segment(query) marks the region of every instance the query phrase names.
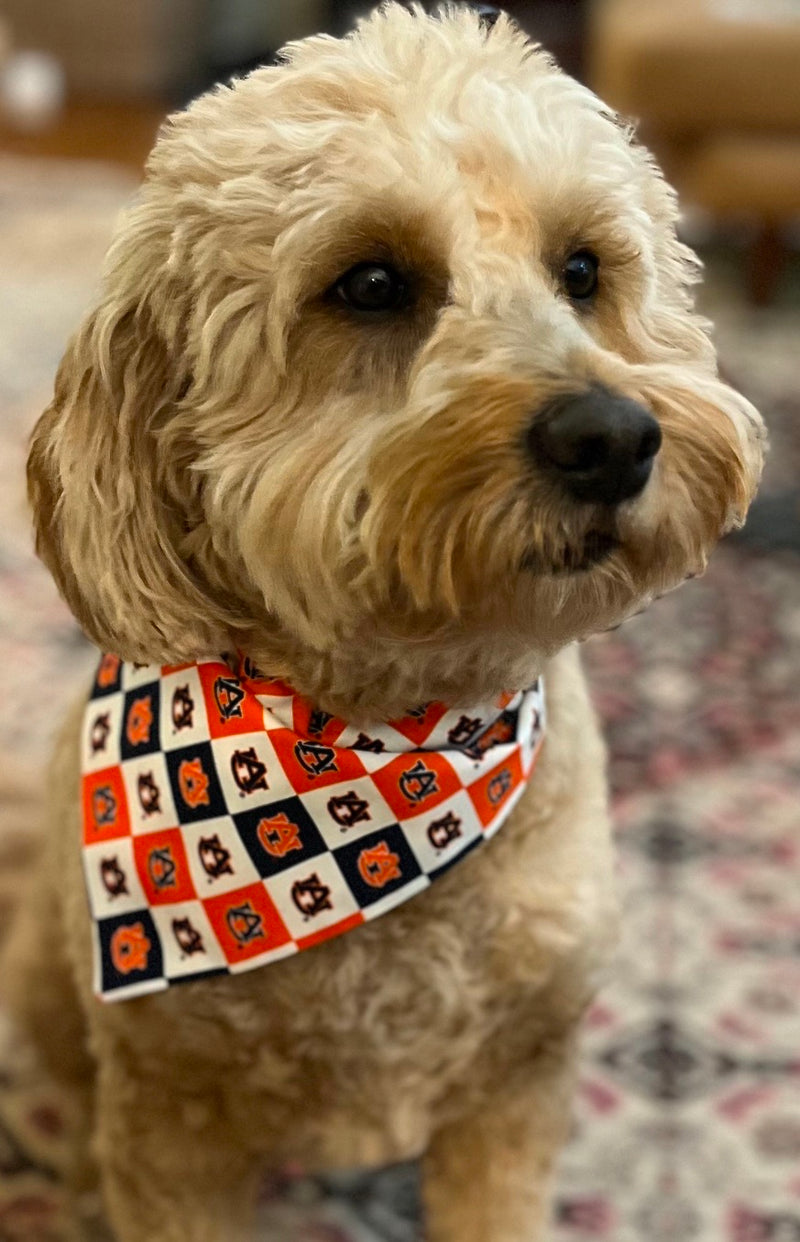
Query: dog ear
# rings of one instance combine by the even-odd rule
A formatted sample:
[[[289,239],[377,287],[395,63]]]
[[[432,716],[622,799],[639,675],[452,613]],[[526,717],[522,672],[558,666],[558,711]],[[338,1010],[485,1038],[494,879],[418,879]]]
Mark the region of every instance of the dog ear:
[[[37,550],[85,631],[101,648],[140,662],[163,662],[220,649],[221,628],[200,573],[187,551],[192,529],[201,525],[200,485],[190,467],[189,455],[169,432],[171,419],[189,382],[158,329],[147,299],[116,288],[86,320],[68,348],[57,375],[54,399],[34,429],[28,464],[28,489],[34,515]]]

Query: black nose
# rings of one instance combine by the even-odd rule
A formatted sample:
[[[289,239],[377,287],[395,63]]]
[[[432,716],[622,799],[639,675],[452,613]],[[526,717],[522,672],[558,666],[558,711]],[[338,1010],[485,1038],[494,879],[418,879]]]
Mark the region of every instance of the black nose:
[[[528,447],[538,465],[556,474],[573,498],[589,503],[617,504],[638,494],[644,487],[650,475],[654,459],[660,449],[662,438],[658,422],[643,406],[600,386],[594,386],[584,392],[557,398],[536,416],[528,432]]]

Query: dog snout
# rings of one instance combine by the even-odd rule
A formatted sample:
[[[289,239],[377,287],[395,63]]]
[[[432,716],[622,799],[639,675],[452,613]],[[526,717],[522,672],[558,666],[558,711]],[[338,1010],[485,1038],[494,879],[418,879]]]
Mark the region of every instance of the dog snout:
[[[537,413],[528,431],[527,447],[537,465],[556,475],[573,499],[589,503],[618,504],[639,494],[649,479],[662,439],[660,425],[651,413],[635,401],[597,385],[583,392],[559,397]]]

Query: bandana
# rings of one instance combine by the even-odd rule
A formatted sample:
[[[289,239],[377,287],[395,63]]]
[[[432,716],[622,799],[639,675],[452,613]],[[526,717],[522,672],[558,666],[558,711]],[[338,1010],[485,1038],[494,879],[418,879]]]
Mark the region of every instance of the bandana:
[[[430,701],[399,719],[363,731],[319,709],[284,682],[261,673],[247,658],[217,658],[175,666],[135,666],[105,654],[100,663],[85,714],[82,736],[83,859],[94,930],[96,995],[106,1000],[135,997],[203,976],[242,972],[291,955],[372,920],[422,891],[453,864],[498,830],[525,788],[543,741],[544,708],[542,683],[464,713]]]

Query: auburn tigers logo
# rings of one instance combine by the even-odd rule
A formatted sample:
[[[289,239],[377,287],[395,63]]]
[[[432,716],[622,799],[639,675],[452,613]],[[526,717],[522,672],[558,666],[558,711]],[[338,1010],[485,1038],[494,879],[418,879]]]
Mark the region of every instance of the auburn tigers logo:
[[[328,771],[338,771],[335,759],[335,752],[333,748],[314,742],[301,741],[294,746],[294,753],[298,760],[308,774],[313,777]]]
[[[144,745],[150,741],[151,730],[153,722],[153,716],[151,696],[147,695],[133,701],[129,709],[126,720],[126,736],[131,747]]]
[[[424,762],[420,759],[413,767],[405,771],[400,775],[398,783],[402,793],[410,802],[417,803],[438,792],[439,788],[436,782],[436,773],[425,766]]]
[[[487,796],[492,805],[497,805],[502,801],[511,789],[513,782],[512,774],[509,769],[505,768],[492,778],[487,787]]]
[[[271,817],[264,817],[259,821],[256,831],[259,842],[266,852],[275,857],[280,858],[293,851],[303,849],[299,826],[290,820],[286,813],[281,812]]]
[[[111,730],[110,717],[110,713],[102,713],[96,717],[92,724],[90,734],[90,742],[91,750],[93,754],[97,753],[106,749],[106,744]]]
[[[172,919],[172,930],[176,940],[182,952],[189,956],[199,953],[205,953],[205,948],[201,934],[192,924],[187,916],[185,919]]]
[[[315,872],[306,879],[297,881],[292,885],[291,894],[293,902],[300,912],[307,918],[312,917],[325,910],[332,909],[331,890],[329,886],[320,881],[319,875]]]
[[[441,818],[433,821],[428,825],[427,834],[430,842],[436,850],[443,850],[448,844],[462,835],[462,821],[451,811]]]
[[[177,687],[173,693],[171,705],[171,713],[173,725],[176,731],[193,727],[195,704],[188,685]]]
[[[360,822],[370,820],[369,803],[358,795],[355,791],[351,790],[344,794],[331,797],[327,804],[329,812],[334,820],[343,828],[349,828]]]
[[[516,735],[515,718],[504,715],[494,722],[478,737],[468,746],[468,753],[476,758],[480,758],[493,746],[514,741]]]
[[[210,805],[209,784],[209,778],[203,768],[200,757],[190,760],[184,760],[180,765],[178,773],[179,786],[181,795],[186,805],[193,809],[203,805]]]
[[[100,873],[102,882],[107,891],[112,898],[121,895],[129,895],[129,890],[127,886],[127,875],[119,865],[118,858],[115,856],[109,859],[102,859],[100,865]]]
[[[218,878],[224,874],[235,874],[230,851],[222,845],[218,833],[208,837],[201,837],[198,843],[198,853],[201,864],[210,878]]]
[[[142,922],[117,928],[111,937],[110,950],[112,962],[118,973],[126,975],[134,971],[141,971],[147,968],[150,950],[152,946],[146,934]]]
[[[97,788],[92,795],[92,813],[95,826],[99,828],[113,825],[117,822],[118,806],[116,797],[110,785],[105,785]]]
[[[108,654],[104,654],[101,660],[97,676],[97,682],[98,686],[104,689],[108,688],[116,682],[119,673],[121,662],[120,657]]]
[[[464,746],[468,744],[472,738],[481,727],[483,722],[481,718],[470,718],[466,715],[462,715],[457,723],[448,733],[448,741],[455,746]]]
[[[310,713],[308,725],[308,733],[316,738],[323,733],[327,725],[334,718],[331,714],[319,709],[313,709]]]
[[[151,772],[139,774],[137,781],[137,792],[142,809],[147,816],[161,812],[161,792]]]
[[[391,851],[386,841],[380,841],[374,847],[362,850],[358,857],[357,866],[362,879],[373,888],[382,888],[391,881],[401,878],[402,874],[399,856]]]
[[[237,942],[241,945],[246,945],[256,939],[265,937],[262,915],[253,909],[249,900],[239,905],[228,909],[225,916],[228,927]]]
[[[213,691],[216,704],[220,717],[224,722],[234,718],[242,718],[243,714],[241,705],[245,695],[240,683],[237,679],[230,677],[218,676],[214,683]]]
[[[366,751],[374,753],[383,753],[385,750],[385,742],[381,739],[375,739],[371,738],[363,732],[360,732],[357,738],[352,744],[352,748]]]
[[[148,874],[154,887],[160,891],[176,887],[177,883],[176,870],[176,864],[169,845],[159,848],[155,848],[149,851],[146,863]]]
[[[246,749],[236,749],[231,758],[231,771],[237,785],[243,795],[249,794],[259,789],[264,790],[268,789],[266,764],[258,757],[254,745]]]

